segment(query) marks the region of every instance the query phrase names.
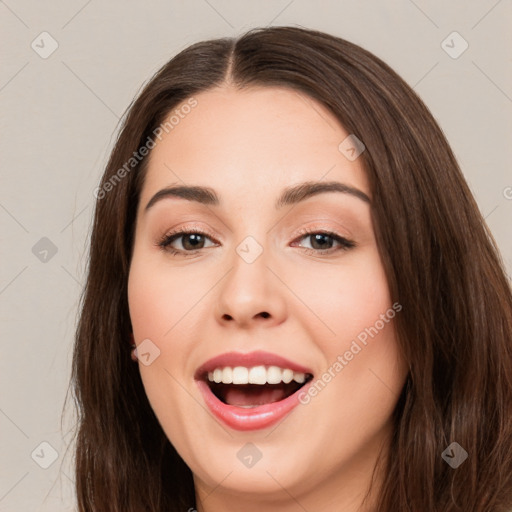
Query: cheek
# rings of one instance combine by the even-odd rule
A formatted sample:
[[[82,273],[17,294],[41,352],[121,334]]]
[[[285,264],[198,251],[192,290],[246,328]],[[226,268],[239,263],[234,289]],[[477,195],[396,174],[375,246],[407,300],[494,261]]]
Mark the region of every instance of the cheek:
[[[181,447],[187,447],[183,455],[190,457],[188,447],[193,445],[187,427],[187,418],[194,417],[198,414],[198,403],[190,398],[190,393],[184,389],[191,387],[194,383],[185,381],[185,377],[192,374],[187,370],[189,357],[193,348],[192,343],[187,343],[187,330],[190,330],[190,322],[186,315],[192,309],[200,314],[205,314],[199,301],[202,291],[189,280],[174,281],[171,276],[165,274],[165,269],[153,264],[145,264],[150,258],[133,256],[128,283],[128,298],[130,315],[135,339],[138,345],[148,338],[158,348],[158,356],[148,365],[138,362],[142,381],[149,402],[168,438]]]
[[[323,355],[325,372],[318,376],[316,389],[311,389],[311,396],[306,396],[305,401],[322,395],[317,404],[331,401],[336,421],[346,425],[352,424],[354,418],[378,417],[380,411],[382,419],[389,415],[403,384],[406,367],[395,337],[394,320],[402,309],[398,303],[392,305],[386,276],[377,250],[363,253],[343,266],[337,266],[322,275],[325,285],[317,281],[317,287],[309,289],[305,286],[300,290],[316,317],[308,315],[311,320],[304,321],[303,326],[308,329]],[[344,408],[338,409],[340,397],[343,397]],[[320,330],[312,327],[318,323],[320,318],[322,326]]]
[[[301,402],[310,413],[306,415],[311,424],[305,426],[317,431],[318,439],[326,438],[331,439],[329,463],[335,466],[340,460],[363,459],[363,450],[370,446],[377,450],[376,443],[384,432],[390,432],[392,414],[405,381],[407,368],[396,341],[393,321],[399,313],[391,306],[382,310],[388,321],[381,320],[378,315],[368,315],[368,321],[357,326],[347,313],[344,331],[341,319],[337,324],[342,334],[333,342],[320,341],[325,359],[325,365],[301,398]],[[326,448],[319,440],[319,446],[314,447],[316,452]],[[332,438],[333,431],[343,432],[343,435]]]
[[[165,270],[153,264],[146,264],[151,259],[143,257],[133,257],[128,283],[128,299],[130,316],[135,340],[142,355],[143,347],[148,347],[151,354],[150,364],[144,365],[142,357],[138,363],[147,396],[156,412],[165,411],[175,398],[181,396],[175,378],[182,379],[178,371],[186,366],[188,357],[192,348],[187,341],[186,329],[190,327],[187,323],[186,315],[200,296],[199,291],[195,293],[191,286],[187,288],[165,275]],[[161,393],[162,388],[166,390],[165,394]]]
[[[330,347],[334,344],[341,344],[356,337],[366,328],[373,326],[378,319],[391,307],[391,303],[387,281],[380,259],[376,251],[368,251],[346,260],[345,264],[326,266],[321,269],[311,267],[301,271],[294,286],[297,295],[314,315],[306,315],[313,322],[320,322],[320,328],[321,338],[329,342]]]
[[[357,338],[350,341],[350,345],[340,346],[335,360],[342,365],[336,367],[339,371],[333,380],[333,384],[326,392],[325,399],[327,403],[343,405],[335,411],[334,423],[341,425],[349,425],[359,431],[359,436],[364,437],[372,435],[387,423],[395,406],[405,381],[406,367],[396,342],[392,319],[381,329],[366,329],[363,343]]]
[[[158,340],[168,345],[172,338],[181,333],[186,322],[181,321],[194,309],[194,313],[204,294],[204,287],[192,274],[181,269],[175,269],[171,272],[165,265],[151,264],[146,263],[150,258],[133,259],[128,282],[128,294],[129,310],[135,338],[138,341],[147,338]]]
[[[375,412],[382,410],[384,414],[388,414],[390,408],[397,397],[402,385],[405,368],[395,335],[394,320],[400,313],[401,307],[398,303],[392,304],[386,276],[378,254],[376,250],[367,254],[365,260],[360,265],[338,281],[337,293],[342,297],[337,302],[338,312],[333,311],[332,321],[338,337],[325,349],[330,361],[341,361],[343,368],[340,372],[341,378],[337,382],[341,392],[352,405],[354,411],[360,409],[362,404],[375,406]]]

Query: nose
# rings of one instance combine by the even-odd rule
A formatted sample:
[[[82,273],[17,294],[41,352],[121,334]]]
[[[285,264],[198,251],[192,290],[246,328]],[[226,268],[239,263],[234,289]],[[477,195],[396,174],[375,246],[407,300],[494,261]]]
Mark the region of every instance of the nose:
[[[260,326],[269,327],[281,324],[286,318],[286,305],[285,288],[281,280],[276,276],[276,272],[268,267],[265,250],[252,264],[247,262],[237,254],[234,255],[232,267],[220,284],[218,291],[218,299],[216,303],[216,319],[225,327],[251,328],[251,326]]]

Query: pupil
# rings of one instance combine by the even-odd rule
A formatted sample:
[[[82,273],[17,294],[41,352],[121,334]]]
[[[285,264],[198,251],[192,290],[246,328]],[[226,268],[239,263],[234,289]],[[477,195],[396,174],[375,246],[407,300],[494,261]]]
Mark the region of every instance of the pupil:
[[[330,238],[329,235],[323,234],[317,234],[313,236],[313,240],[312,247],[315,248],[323,249],[327,248],[324,246],[327,244],[323,243],[324,244],[320,243],[320,247],[315,247],[315,244],[318,242],[322,242],[322,240],[323,238],[325,243],[325,237],[326,238]]]
[[[203,239],[202,241],[203,235],[199,234],[190,234],[185,237],[184,238],[183,245],[185,249],[197,249],[199,244],[203,241],[204,244],[204,240]],[[190,247],[187,247],[188,243],[187,241],[191,241],[192,242]]]

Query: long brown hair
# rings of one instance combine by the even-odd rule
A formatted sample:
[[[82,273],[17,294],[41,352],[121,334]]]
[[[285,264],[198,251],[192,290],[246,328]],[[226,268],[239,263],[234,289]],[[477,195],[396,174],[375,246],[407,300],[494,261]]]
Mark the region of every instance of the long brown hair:
[[[88,272],[74,350],[73,381],[79,419],[76,443],[76,489],[80,511],[183,511],[195,506],[192,474],[164,434],[145,395],[137,365],[131,362],[128,341],[131,330],[127,299],[127,283],[133,241],[134,221],[147,158],[126,169],[126,162],[142,147],[174,108],[200,92],[229,83],[234,87],[283,85],[306,94],[328,107],[348,132],[355,135],[367,146],[361,157],[371,186],[373,223],[392,298],[404,307],[395,320],[397,341],[411,369],[394,413],[395,429],[379,502],[379,512],[510,512],[512,508],[512,294],[498,250],[442,132],[428,110],[411,88],[381,60],[355,44],[321,32],[291,27],[253,29],[238,38],[226,38],[197,43],[182,51],[159,70],[129,108],[100,184],[91,239]],[[446,463],[441,454],[454,441],[469,454],[456,470]]]

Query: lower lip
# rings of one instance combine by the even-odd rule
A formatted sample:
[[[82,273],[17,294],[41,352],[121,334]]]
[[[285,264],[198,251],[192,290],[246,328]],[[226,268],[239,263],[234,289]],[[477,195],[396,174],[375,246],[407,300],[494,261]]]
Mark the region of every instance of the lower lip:
[[[224,403],[216,397],[205,382],[201,380],[196,380],[206,404],[214,416],[231,428],[241,431],[246,431],[263,429],[271,426],[281,420],[295,408],[300,403],[298,398],[299,392],[304,390],[308,384],[307,384],[288,397],[280,401],[249,408],[243,408],[229,405]]]

